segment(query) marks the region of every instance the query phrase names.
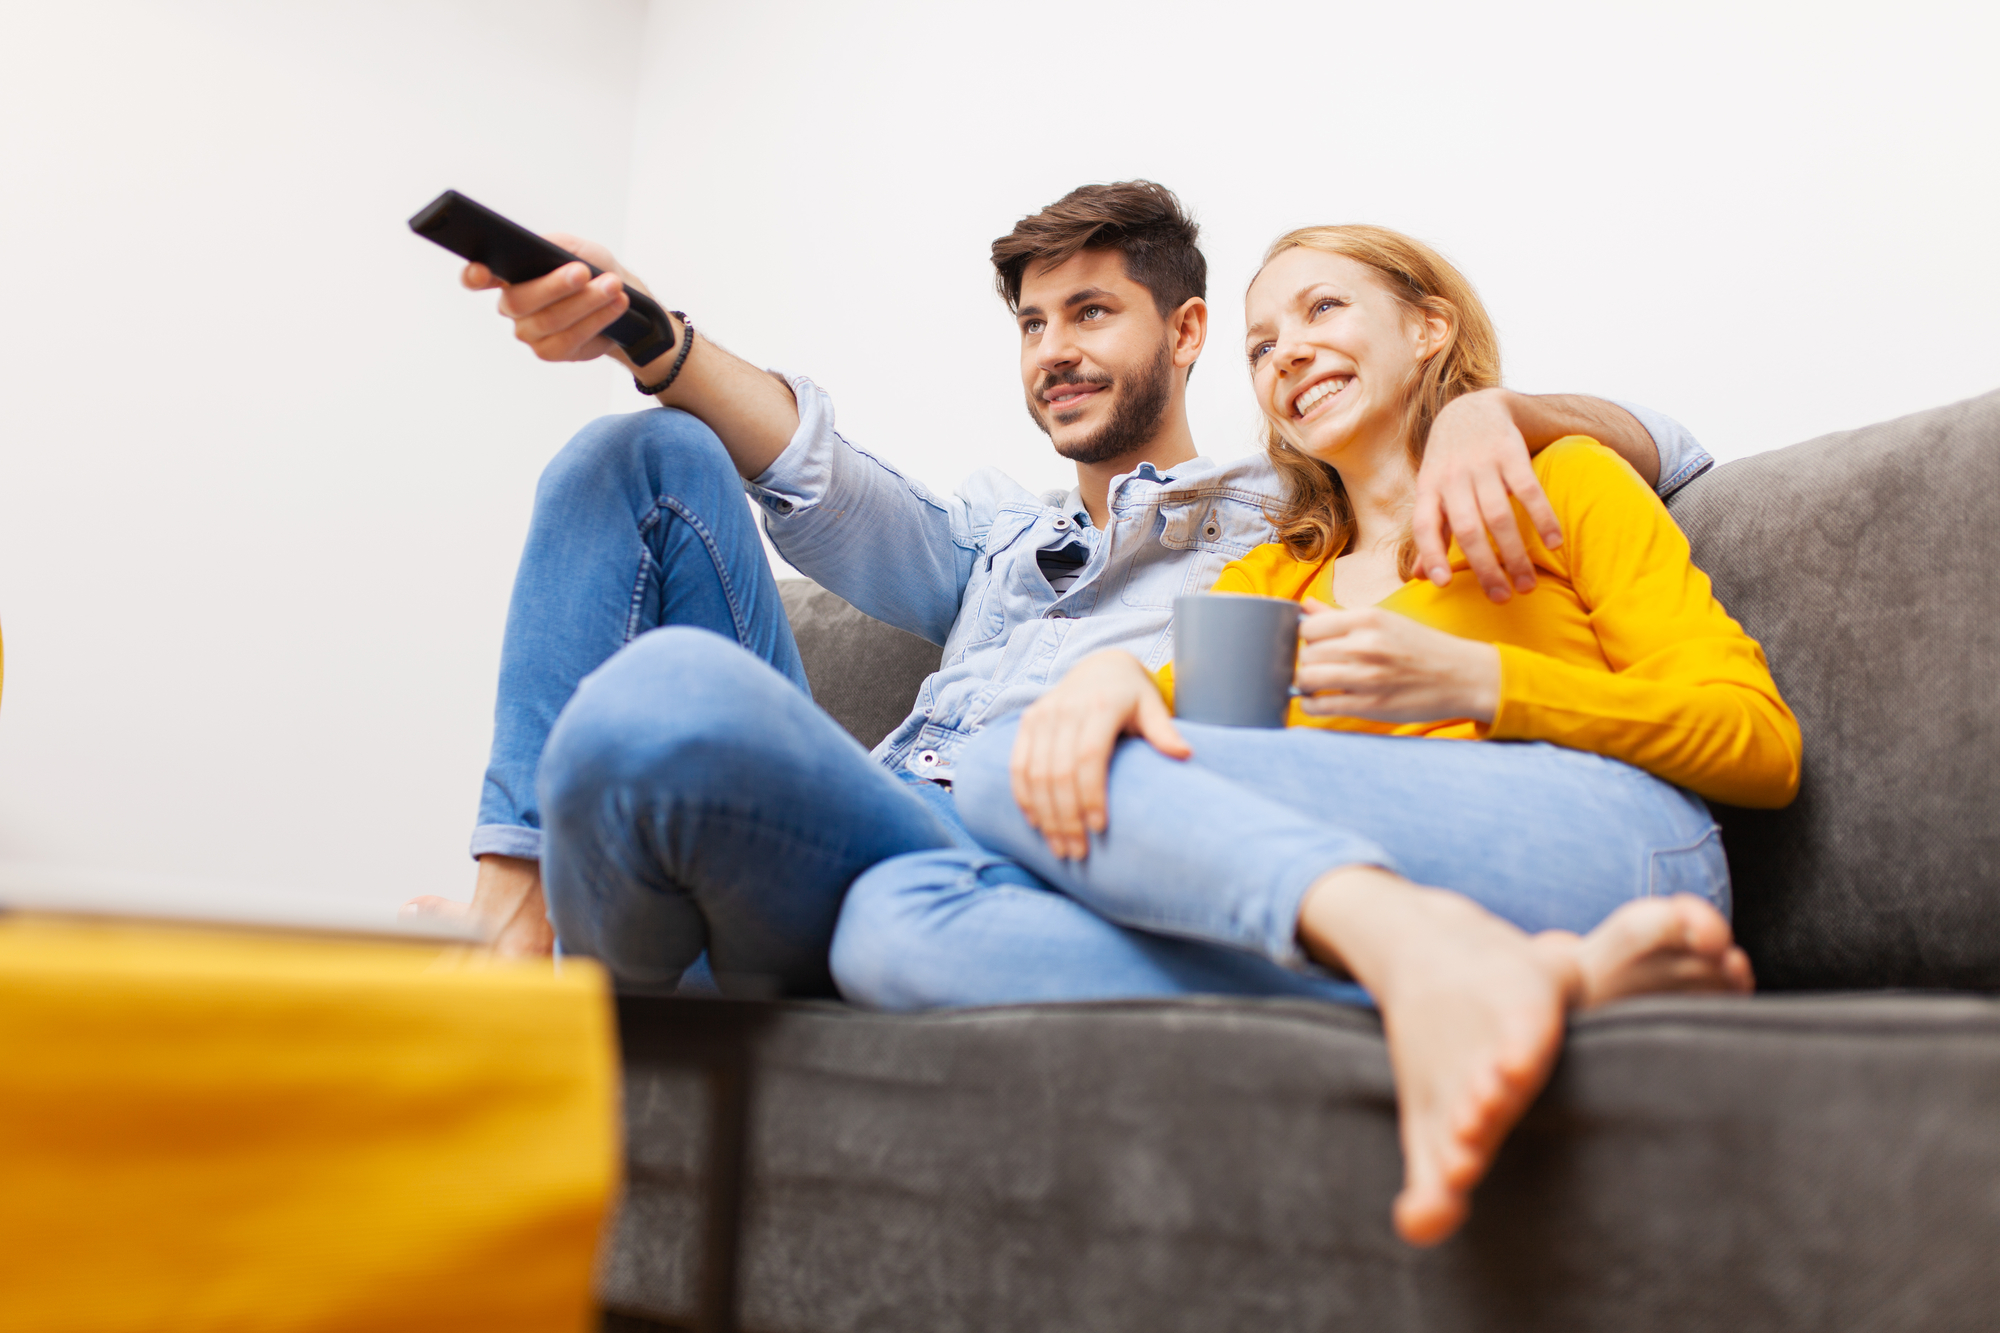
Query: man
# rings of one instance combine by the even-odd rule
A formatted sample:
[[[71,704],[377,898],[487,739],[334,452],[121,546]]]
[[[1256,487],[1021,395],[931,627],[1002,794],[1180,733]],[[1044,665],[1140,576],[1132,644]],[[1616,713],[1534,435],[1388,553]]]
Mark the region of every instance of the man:
[[[1274,536],[1265,513],[1276,484],[1261,459],[1221,465],[1198,456],[1186,414],[1186,383],[1207,337],[1206,270],[1193,223],[1163,186],[1133,182],[1079,188],[993,244],[998,287],[1020,325],[1022,381],[1030,414],[1078,474],[1073,491],[1037,497],[991,469],[973,475],[954,496],[937,496],[839,437],[828,398],[808,380],[759,371],[675,322],[692,344],[633,371],[666,409],[597,421],[577,436],[544,473],[507,623],[493,753],[472,850],[481,862],[472,910],[495,925],[503,952],[547,951],[551,920],[565,950],[598,956],[628,988],[673,989],[704,951],[717,978],[760,977],[793,994],[829,990],[828,948],[847,887],[883,861],[941,885],[1033,884],[1032,876],[974,847],[957,821],[949,789],[957,751],[977,728],[1017,713],[1085,655],[1119,646],[1156,665],[1169,650],[1173,598],[1206,589],[1226,562]],[[1534,584],[1511,504],[1517,498],[1550,546],[1561,538],[1528,464],[1529,451],[1569,433],[1595,435],[1667,493],[1708,465],[1707,455],[1672,421],[1596,400],[1488,391],[1454,401],[1433,427],[1415,513],[1422,568],[1442,571],[1446,541],[1455,536],[1495,601]],[[906,720],[868,756],[814,704],[742,492],[746,481],[775,546],[798,568],[869,614],[942,645],[943,659]],[[601,246],[556,238],[607,272],[594,280],[580,264],[504,290],[499,307],[543,360],[625,359],[600,333],[627,308],[620,281],[640,286]],[[1195,986],[1248,987],[1228,961],[1194,960]],[[855,986],[872,994],[895,985],[877,957],[856,968]],[[474,265],[467,286],[504,286]]]

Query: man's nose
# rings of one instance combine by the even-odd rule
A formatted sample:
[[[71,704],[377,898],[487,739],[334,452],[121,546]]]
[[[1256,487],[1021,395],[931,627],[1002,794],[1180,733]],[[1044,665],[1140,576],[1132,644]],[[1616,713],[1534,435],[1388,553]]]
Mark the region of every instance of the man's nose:
[[[1036,366],[1044,372],[1060,372],[1074,367],[1082,357],[1068,325],[1052,325],[1045,330],[1036,350]]]

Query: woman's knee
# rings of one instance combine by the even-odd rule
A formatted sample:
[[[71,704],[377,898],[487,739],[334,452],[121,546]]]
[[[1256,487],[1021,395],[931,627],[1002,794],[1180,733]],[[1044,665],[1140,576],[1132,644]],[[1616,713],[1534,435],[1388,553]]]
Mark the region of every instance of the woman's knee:
[[[650,496],[658,492],[664,479],[672,478],[680,485],[712,475],[733,487],[741,485],[732,460],[718,436],[698,418],[676,408],[656,408],[598,418],[579,431],[545,467],[537,487],[537,504],[559,503],[579,492],[607,488]]]
[[[1020,723],[1017,718],[981,729],[962,749],[954,764],[953,781],[955,798],[962,816],[975,836],[983,839],[982,827],[992,831],[997,815],[1003,823],[1016,809],[1012,795],[1011,758]]]

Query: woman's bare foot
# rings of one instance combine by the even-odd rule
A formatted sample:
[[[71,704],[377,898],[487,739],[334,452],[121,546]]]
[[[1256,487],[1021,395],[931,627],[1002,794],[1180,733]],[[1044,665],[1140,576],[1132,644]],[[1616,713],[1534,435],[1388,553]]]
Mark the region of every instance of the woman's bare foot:
[[[1755,985],[1749,957],[1734,942],[1729,924],[1713,906],[1695,895],[1682,894],[1664,898],[1648,898],[1626,903],[1575,944],[1575,957],[1584,982],[1581,1007],[1588,1008],[1633,996],[1666,993],[1750,993]]]
[[[1378,868],[1355,866],[1332,871],[1313,884],[1301,906],[1299,936],[1315,958],[1349,972],[1372,994],[1381,1010],[1397,1087],[1406,1183],[1392,1210],[1397,1232],[1413,1245],[1435,1245],[1451,1235],[1467,1217],[1471,1190],[1489,1169],[1500,1144],[1546,1083],[1560,1049],[1567,1010],[1580,1001],[1584,986],[1575,938],[1535,940],[1460,895],[1416,885]]]
[[[480,857],[473,901],[468,904],[429,894],[405,902],[400,913],[406,917],[422,917],[461,923],[475,920],[487,930],[489,947],[504,957],[546,957],[553,952],[554,933],[547,919],[538,861],[489,854]]]

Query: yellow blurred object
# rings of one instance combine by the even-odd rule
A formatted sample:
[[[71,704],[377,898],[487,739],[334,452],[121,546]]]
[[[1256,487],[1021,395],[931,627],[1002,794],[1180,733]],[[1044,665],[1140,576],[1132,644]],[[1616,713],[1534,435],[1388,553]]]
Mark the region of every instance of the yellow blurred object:
[[[52,1333],[130,1330],[580,1330],[591,1326],[593,1261],[619,1162],[614,1018],[607,979],[588,961],[513,963],[434,945],[15,916],[0,918],[0,1329]]]

